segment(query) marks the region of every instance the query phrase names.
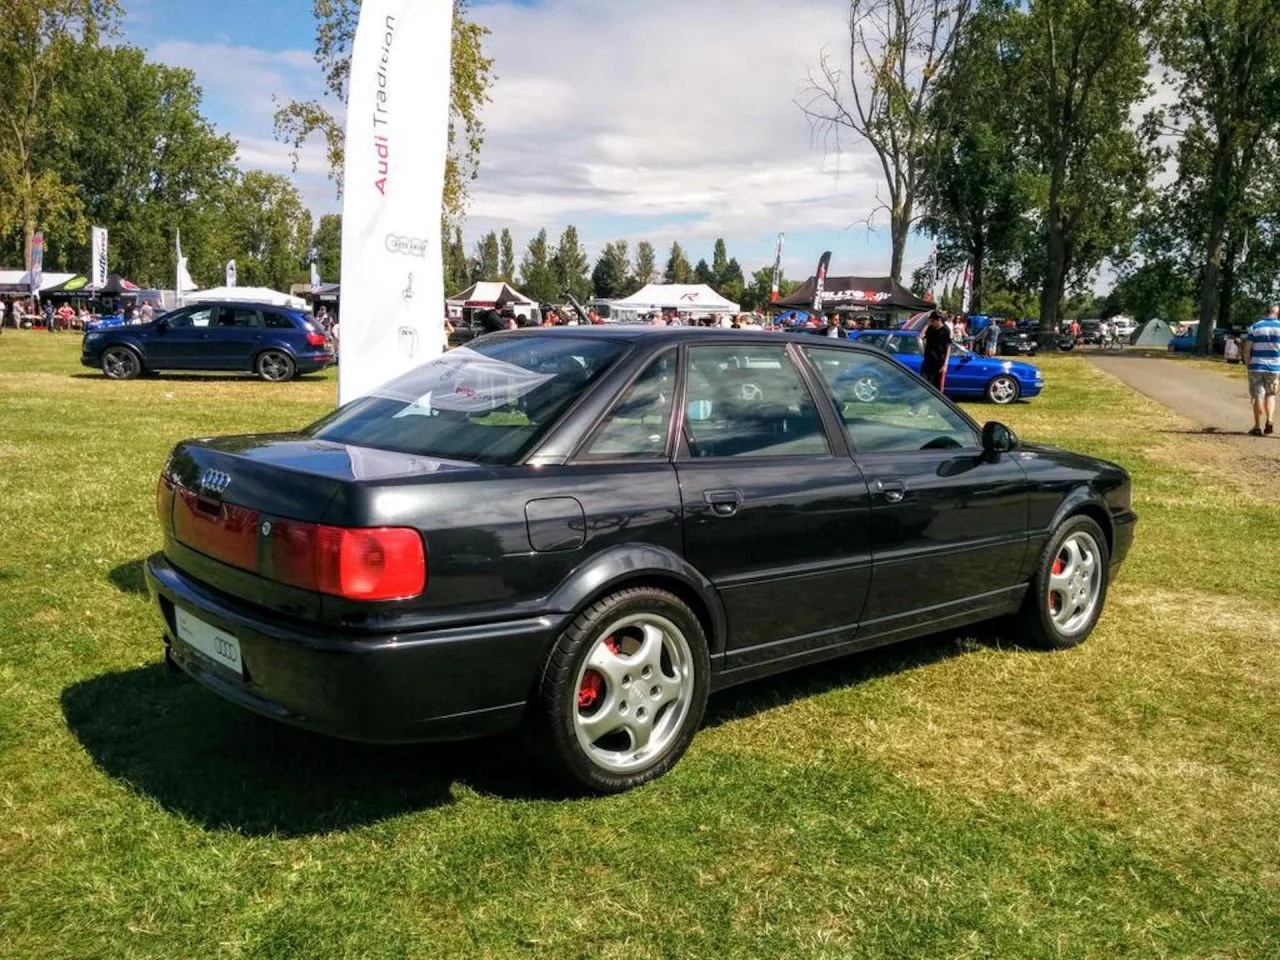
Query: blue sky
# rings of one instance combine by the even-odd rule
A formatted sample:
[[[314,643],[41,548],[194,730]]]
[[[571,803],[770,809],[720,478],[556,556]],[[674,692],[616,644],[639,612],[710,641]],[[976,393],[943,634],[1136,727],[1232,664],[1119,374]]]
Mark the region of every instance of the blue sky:
[[[865,224],[877,205],[877,168],[864,147],[837,155],[816,142],[793,100],[823,47],[838,53],[847,41],[844,0],[608,0],[543,0],[539,2],[493,1],[473,6],[473,16],[493,31],[487,42],[498,76],[486,114],[487,138],[466,231],[470,243],[486,231],[509,225],[520,247],[542,225],[553,237],[573,222],[593,253],[612,238],[653,241],[662,260],[673,239],[682,242],[691,258],[710,257],[714,237],[721,236],[748,271],[771,262],[777,232],[787,231],[785,266],[790,277],[807,277],[822,250],[834,250],[833,273],[888,273],[888,231],[882,215]],[[240,143],[241,165],[290,174],[316,214],[339,208],[319,148],[305,150],[294,174],[286,148],[272,139],[271,117],[278,99],[321,96],[321,76],[312,59],[312,0],[128,0],[123,40],[145,47],[158,60],[193,69],[204,90],[206,115]],[[909,246],[907,272],[927,257],[928,242],[916,239]]]

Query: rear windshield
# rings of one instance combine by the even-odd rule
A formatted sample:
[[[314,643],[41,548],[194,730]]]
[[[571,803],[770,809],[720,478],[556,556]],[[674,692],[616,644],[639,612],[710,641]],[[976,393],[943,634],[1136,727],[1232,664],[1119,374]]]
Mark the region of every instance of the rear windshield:
[[[586,389],[614,364],[625,348],[625,343],[555,336],[494,338],[456,349],[380,387],[374,395],[352,402],[311,427],[307,432],[322,440],[426,456],[495,464],[510,463],[522,456]]]

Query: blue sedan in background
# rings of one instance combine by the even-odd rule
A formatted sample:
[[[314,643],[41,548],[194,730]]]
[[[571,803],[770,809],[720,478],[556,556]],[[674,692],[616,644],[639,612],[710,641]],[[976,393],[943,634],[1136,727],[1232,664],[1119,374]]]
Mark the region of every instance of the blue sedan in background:
[[[1004,405],[1039,395],[1044,387],[1043,375],[1034,364],[998,358],[982,357],[961,346],[953,345],[945,382],[945,394],[952,399],[984,399],[995,404]],[[856,338],[858,342],[884,350],[903,366],[919,374],[923,360],[923,346],[918,333],[910,332],[873,330],[859,333]]]
[[[230,302],[206,302],[179,308],[148,324],[124,326],[86,331],[82,343],[82,365],[98,368],[110,379],[133,379],[148,371],[170,370],[251,372],[268,381],[288,381],[296,375],[321,371],[337,362],[329,337],[301,310],[264,303]]]

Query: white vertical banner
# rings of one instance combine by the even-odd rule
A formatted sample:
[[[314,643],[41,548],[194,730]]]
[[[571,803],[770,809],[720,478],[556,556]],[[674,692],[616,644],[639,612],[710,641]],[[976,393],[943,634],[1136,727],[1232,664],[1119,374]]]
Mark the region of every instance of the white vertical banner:
[[[230,259],[225,266],[225,285],[233,289],[237,284],[237,269],[235,259]]]
[[[108,274],[108,230],[100,227],[91,227],[91,285],[95,290],[106,286]]]
[[[342,299],[339,380],[340,405],[366,395],[387,381],[440,354],[443,346],[443,261],[439,243],[448,128],[453,0],[363,0],[351,58],[345,147],[341,285]]]

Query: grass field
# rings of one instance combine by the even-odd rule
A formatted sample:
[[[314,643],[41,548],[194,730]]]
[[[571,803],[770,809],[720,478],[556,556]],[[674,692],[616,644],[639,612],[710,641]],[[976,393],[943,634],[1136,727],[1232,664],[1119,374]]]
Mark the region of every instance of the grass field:
[[[152,507],[155,478],[170,444],[186,436],[281,429],[305,423],[334,402],[332,376],[283,385],[190,376],[111,383],[78,366],[78,338],[6,330],[0,341],[0,956],[20,958],[593,957],[1146,957],[1280,957],[1280,515],[1272,488],[1238,467],[1214,440],[1181,433],[1186,425],[1069,355],[1045,358],[1046,396],[1000,413],[1023,437],[1066,445],[1122,462],[1134,475],[1139,538],[1096,635],[1080,649],[1055,656],[1020,651],[997,629],[935,638],[830,664],[713,697],[706,727],[671,776],[624,797],[566,800],[550,794],[512,742],[388,749],[334,743],[257,719],[162,671],[159,626],[145,596],[139,564],[158,542]]]

